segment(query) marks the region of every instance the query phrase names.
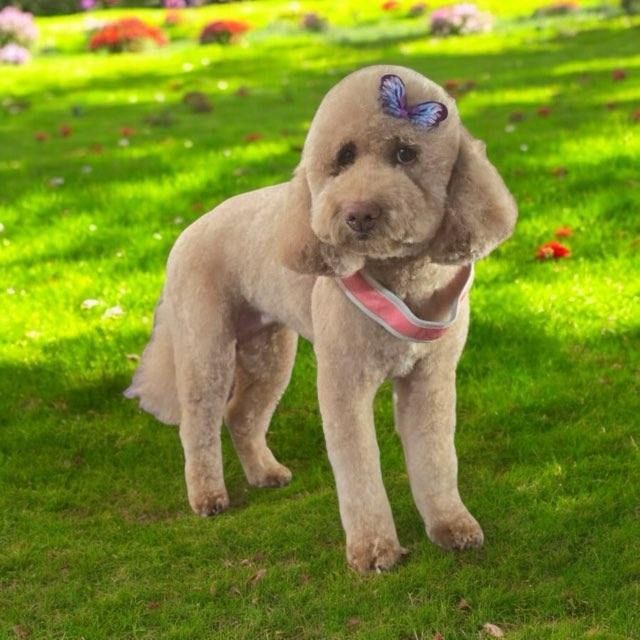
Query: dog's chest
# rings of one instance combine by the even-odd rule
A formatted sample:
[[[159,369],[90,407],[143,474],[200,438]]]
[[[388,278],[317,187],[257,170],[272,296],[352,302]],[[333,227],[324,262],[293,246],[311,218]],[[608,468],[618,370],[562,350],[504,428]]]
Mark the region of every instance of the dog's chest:
[[[414,367],[417,361],[425,357],[429,351],[429,347],[427,343],[410,342],[398,339],[390,336],[391,339],[387,345],[385,361],[388,363],[389,369],[387,376],[390,378],[403,377],[409,374]]]

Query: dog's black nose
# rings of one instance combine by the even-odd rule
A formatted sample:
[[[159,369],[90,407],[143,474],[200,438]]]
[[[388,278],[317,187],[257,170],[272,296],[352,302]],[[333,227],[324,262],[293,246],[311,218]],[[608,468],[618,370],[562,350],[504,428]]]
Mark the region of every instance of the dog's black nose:
[[[348,227],[358,235],[370,233],[375,227],[382,212],[380,206],[372,202],[359,201],[350,203],[343,208],[344,219]]]

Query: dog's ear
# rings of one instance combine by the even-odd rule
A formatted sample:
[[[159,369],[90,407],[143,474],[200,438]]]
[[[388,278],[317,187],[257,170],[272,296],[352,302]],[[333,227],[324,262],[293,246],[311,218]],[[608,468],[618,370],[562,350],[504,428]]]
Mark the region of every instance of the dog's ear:
[[[312,231],[310,222],[311,214],[311,195],[304,167],[301,165],[296,168],[293,178],[288,185],[284,208],[279,215],[277,239],[278,244],[277,253],[280,262],[286,267],[299,273],[318,274],[323,274],[326,267],[321,255],[321,246],[319,240]]]
[[[360,256],[339,254],[333,247],[320,241],[311,228],[311,215],[312,199],[304,167],[299,165],[288,185],[284,208],[278,215],[277,254],[280,263],[291,270],[305,274],[332,276],[347,276],[363,267],[364,261]]]
[[[517,216],[517,205],[496,169],[487,158],[484,143],[475,139],[463,128],[457,158],[448,184],[445,211],[442,223],[429,247],[429,255],[434,262],[448,264],[476,260],[489,254],[493,249],[510,236],[514,228]]]

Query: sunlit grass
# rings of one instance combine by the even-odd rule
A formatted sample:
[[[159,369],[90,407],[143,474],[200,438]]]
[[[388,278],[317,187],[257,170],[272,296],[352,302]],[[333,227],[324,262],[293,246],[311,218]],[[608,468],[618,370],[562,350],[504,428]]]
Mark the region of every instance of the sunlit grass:
[[[640,125],[631,116],[640,106],[639,20],[599,13],[536,22],[528,19],[537,2],[482,3],[500,14],[495,33],[442,40],[426,36],[425,19],[381,12],[379,4],[261,1],[209,6],[194,12],[191,35],[210,17],[244,17],[255,27],[242,46],[200,47],[188,39],[144,55],[86,55],[83,16],[41,20],[42,44],[58,50],[38,55],[29,67],[1,69],[0,101],[26,99],[31,106],[13,115],[0,106],[0,364],[0,637],[61,638],[295,638],[430,639],[439,631],[448,640],[477,638],[485,621],[501,625],[509,638],[523,640],[638,639],[640,583],[638,496],[640,386],[640,206],[638,168]],[[309,344],[302,344],[292,382],[276,416],[270,438],[275,452],[294,471],[293,485],[276,493],[248,489],[233,450],[225,439],[225,472],[234,507],[222,517],[205,521],[191,515],[184,494],[181,451],[177,436],[121,398],[149,332],[169,248],[188,223],[231,195],[288,179],[298,160],[306,128],[320,99],[333,83],[358,66],[386,61],[414,67],[439,82],[475,80],[476,86],[457,101],[464,123],[482,140],[518,200],[521,214],[516,235],[476,270],[469,342],[458,373],[460,478],[463,496],[484,526],[488,542],[480,553],[443,554],[428,542],[412,502],[392,418],[388,386],[378,395],[376,413],[385,477],[401,540],[412,552],[405,564],[388,575],[362,579],[346,569],[336,499],[316,406],[314,362]],[[572,227],[571,258],[555,263],[537,263],[534,250],[564,224]],[[329,18],[331,28],[326,34],[304,34],[295,26],[298,14],[312,9]],[[181,101],[185,91],[204,91],[215,106],[211,113],[193,115]],[[160,126],[149,123],[167,109],[173,122]],[[163,11],[134,12],[160,24]],[[610,72],[625,68],[628,77],[615,83]],[[122,317],[104,317],[114,305],[123,308]],[[70,137],[59,137],[63,123],[74,128]],[[136,129],[122,147],[123,128]],[[468,612],[456,607],[461,597],[471,604]],[[267,571],[262,581],[250,581],[260,568]]]

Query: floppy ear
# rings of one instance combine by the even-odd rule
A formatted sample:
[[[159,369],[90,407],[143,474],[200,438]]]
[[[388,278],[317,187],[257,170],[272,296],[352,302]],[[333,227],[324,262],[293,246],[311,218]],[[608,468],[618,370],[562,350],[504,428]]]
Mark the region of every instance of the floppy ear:
[[[463,128],[460,142],[459,153],[448,184],[444,218],[429,247],[429,254],[433,262],[447,264],[474,261],[487,255],[513,232],[517,216],[517,207],[515,201],[495,168],[487,159],[484,143],[475,139]]]
[[[299,273],[329,276],[344,276],[352,274],[364,265],[364,258],[350,254],[341,255],[331,246],[320,241],[311,228],[311,213],[312,199],[304,168],[301,164],[296,170],[289,184],[284,208],[278,215],[277,250],[278,261],[286,267]]]

